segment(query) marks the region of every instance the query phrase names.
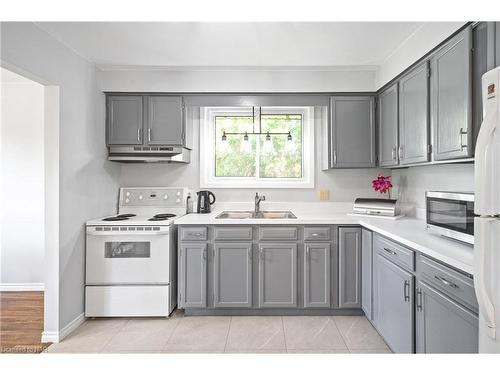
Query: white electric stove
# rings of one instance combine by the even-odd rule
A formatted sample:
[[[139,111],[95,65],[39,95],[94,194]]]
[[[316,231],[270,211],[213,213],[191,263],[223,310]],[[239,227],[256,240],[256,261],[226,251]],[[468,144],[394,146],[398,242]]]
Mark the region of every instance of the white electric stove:
[[[120,187],[118,213],[86,222],[86,257],[85,316],[90,317],[151,316],[169,316],[176,305],[177,233],[174,225],[175,219],[186,213],[188,193],[188,188],[154,187]]]

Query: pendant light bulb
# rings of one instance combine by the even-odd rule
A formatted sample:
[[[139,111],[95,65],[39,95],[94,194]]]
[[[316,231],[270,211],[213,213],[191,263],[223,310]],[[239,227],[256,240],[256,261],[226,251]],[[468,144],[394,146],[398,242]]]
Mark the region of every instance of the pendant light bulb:
[[[265,141],[264,144],[263,149],[265,153],[271,153],[274,151],[273,148],[273,143],[269,132],[268,131],[265,137]]]
[[[228,141],[227,140],[227,136],[225,131],[223,131],[223,134],[221,138],[220,147],[221,152],[225,153],[228,151],[229,147]]]
[[[291,153],[295,152],[295,144],[293,141],[293,139],[290,132],[289,132],[287,136],[287,139],[285,143],[285,148],[284,148],[286,153]]]
[[[249,139],[248,133],[246,132],[245,132],[240,148],[241,152],[246,153],[250,153],[251,151],[251,145]]]

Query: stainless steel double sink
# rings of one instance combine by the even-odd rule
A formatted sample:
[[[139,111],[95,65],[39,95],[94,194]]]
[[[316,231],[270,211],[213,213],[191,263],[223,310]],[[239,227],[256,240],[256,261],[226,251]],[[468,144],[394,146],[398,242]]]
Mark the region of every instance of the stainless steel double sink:
[[[297,217],[290,211],[261,211],[257,212],[251,211],[224,211],[214,218],[216,219],[296,219]]]

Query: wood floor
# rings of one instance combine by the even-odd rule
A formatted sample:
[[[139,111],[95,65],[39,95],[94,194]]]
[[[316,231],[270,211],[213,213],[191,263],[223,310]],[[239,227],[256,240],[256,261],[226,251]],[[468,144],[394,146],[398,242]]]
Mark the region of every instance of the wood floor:
[[[43,330],[44,308],[44,296],[43,292],[0,292],[0,353],[39,353],[48,347],[51,344],[41,343],[41,334]]]

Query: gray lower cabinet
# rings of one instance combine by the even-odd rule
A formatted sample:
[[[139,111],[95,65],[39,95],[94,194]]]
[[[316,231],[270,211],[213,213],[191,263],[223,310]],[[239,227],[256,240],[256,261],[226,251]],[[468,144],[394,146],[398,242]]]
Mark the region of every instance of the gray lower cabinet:
[[[453,38],[433,55],[431,59],[431,99],[433,139],[433,154],[435,160],[443,160],[467,157],[472,154],[472,122],[471,99],[471,71],[472,49],[472,35],[471,28],[467,28]]]
[[[304,243],[304,307],[330,307],[331,285],[331,274],[330,269],[331,265],[330,248],[330,243]]]
[[[143,97],[139,95],[108,95],[106,99],[106,110],[107,114],[106,119],[107,126],[106,133],[107,146],[118,145],[141,145],[143,142]]]
[[[430,285],[419,281],[417,285],[416,318],[416,349],[417,353],[478,353],[478,316],[470,311]]]
[[[339,308],[361,308],[361,252],[362,246],[361,231],[361,227],[339,227]]]
[[[252,307],[252,243],[216,243],[214,246],[214,278],[213,282],[214,294],[214,307]]]
[[[259,289],[259,308],[293,308],[297,307],[297,243],[259,243],[259,277],[258,281]]]
[[[379,166],[386,167],[395,166],[399,164],[398,157],[398,126],[399,122],[398,113],[398,85],[394,84],[382,92],[378,96],[378,156]]]
[[[426,61],[402,77],[399,81],[399,146],[398,153],[400,164],[409,164],[425,162],[429,161],[429,63]]]
[[[376,164],[375,141],[375,113],[374,115],[375,104],[374,97],[370,96],[332,96],[330,102],[330,168],[359,168],[374,167]]]
[[[186,143],[184,142],[183,109],[182,97],[157,95],[153,96],[147,96],[147,145],[177,145],[182,146]]]
[[[372,307],[372,275],[373,243],[372,245],[373,237],[373,233],[369,230],[362,228],[362,246],[361,263],[362,285],[362,291],[361,295],[362,299],[362,308],[367,318],[371,321],[373,320]]]
[[[414,307],[414,276],[409,272],[398,266],[376,251],[374,255],[374,284],[373,288],[374,298],[374,325],[394,353],[413,353],[414,329],[413,311]]]
[[[206,243],[182,243],[180,247],[179,268],[179,300],[180,307],[187,308],[201,308],[207,306],[207,265],[208,251]]]

